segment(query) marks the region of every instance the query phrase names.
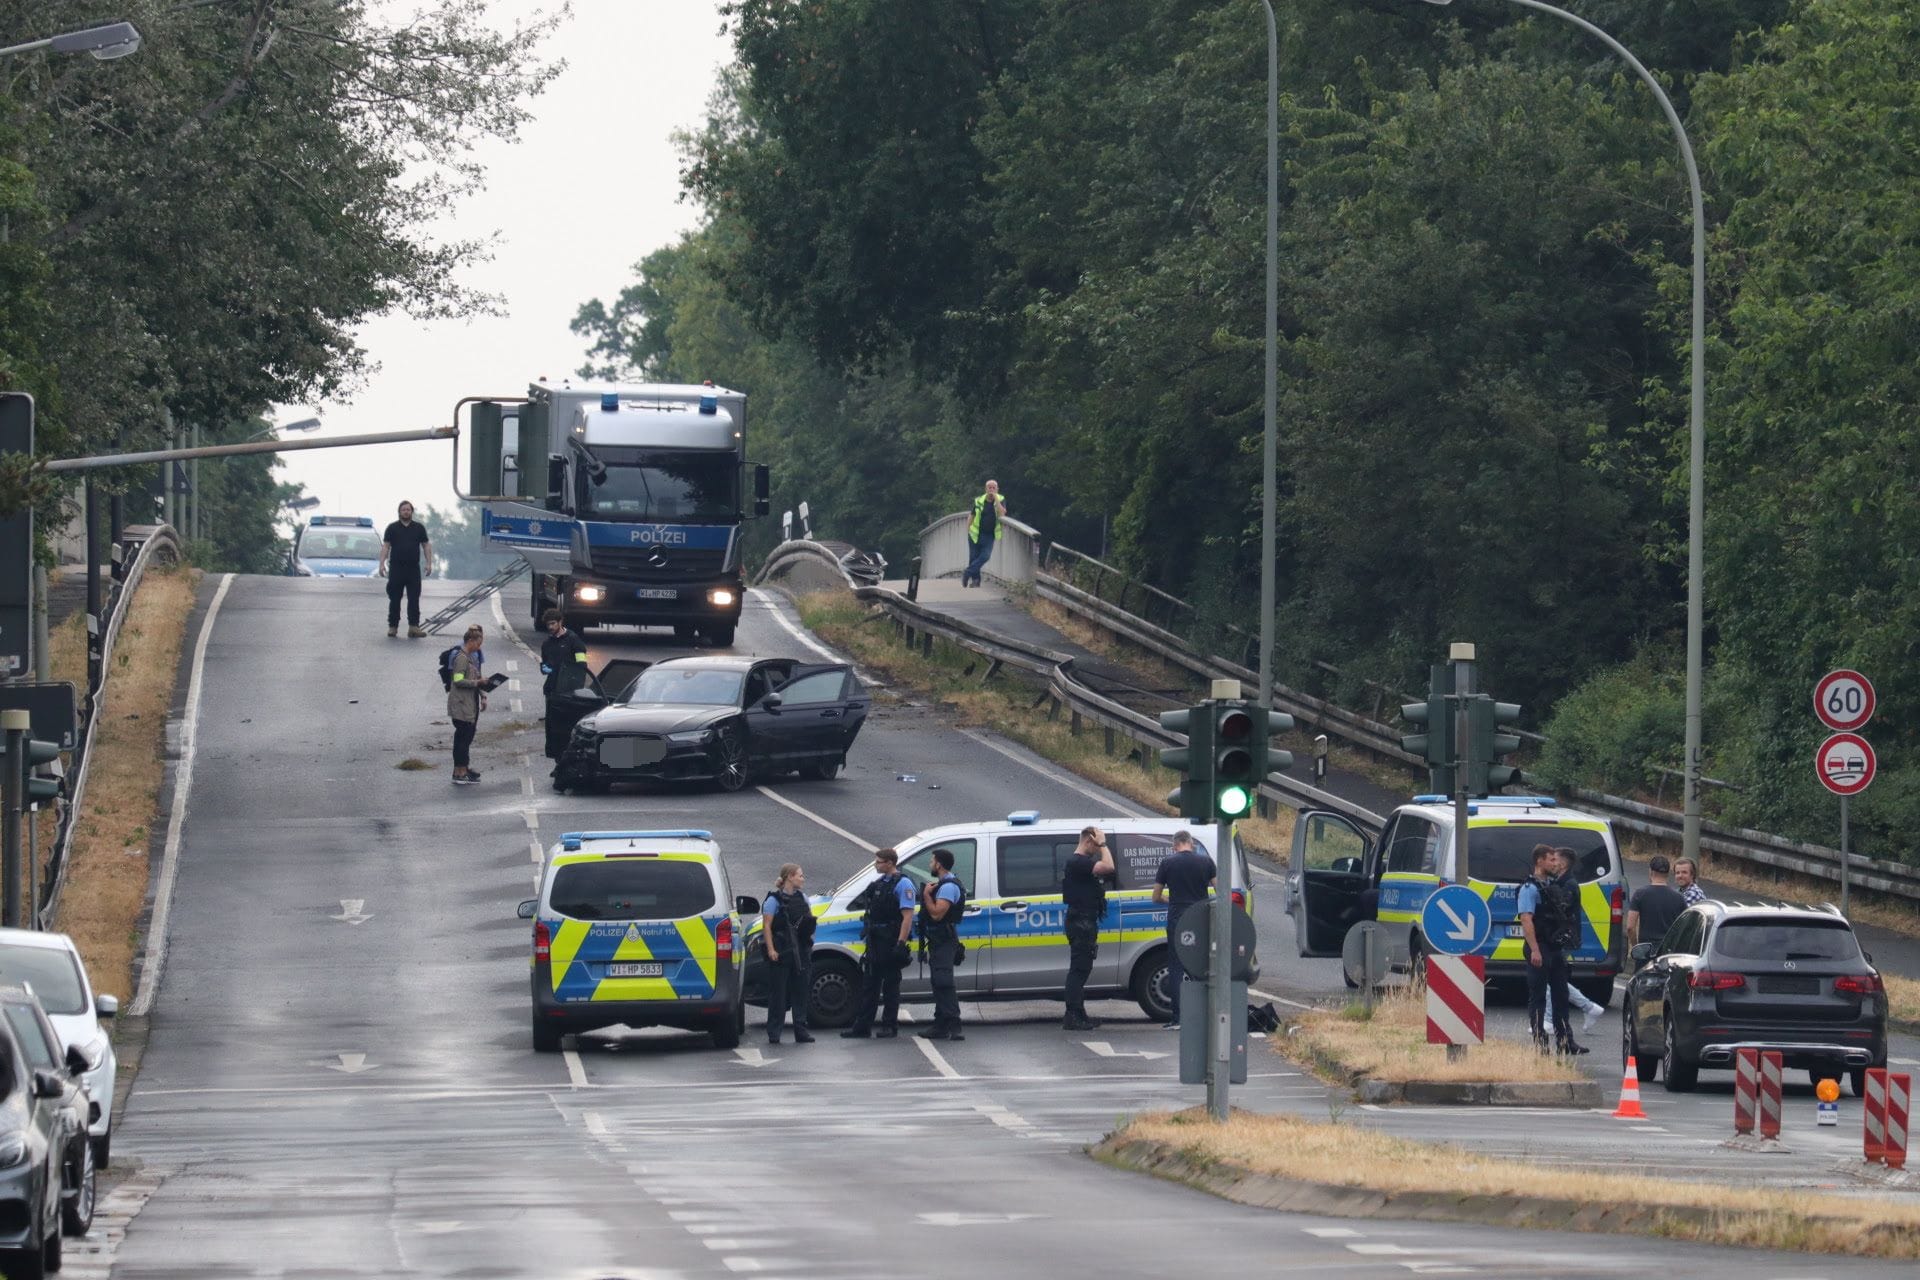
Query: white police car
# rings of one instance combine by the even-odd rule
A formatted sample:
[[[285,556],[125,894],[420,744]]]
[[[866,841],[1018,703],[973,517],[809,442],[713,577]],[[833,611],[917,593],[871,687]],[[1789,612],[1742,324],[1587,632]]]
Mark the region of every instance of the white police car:
[[[1074,853],[1082,828],[1095,824],[1105,833],[1116,864],[1115,880],[1108,890],[1096,967],[1086,990],[1087,998],[1131,998],[1155,1021],[1171,1017],[1166,934],[1168,907],[1151,902],[1156,873],[1177,831],[1190,828],[1200,851],[1212,854],[1213,828],[1171,819],[1120,817],[1042,818],[1037,811],[1020,811],[1000,821],[956,824],[924,830],[899,842],[900,870],[920,888],[932,878],[932,853],[946,849],[969,898],[959,931],[967,955],[955,974],[963,1000],[1055,1000],[1063,998],[1068,962],[1061,883],[1066,859]],[[852,1022],[862,985],[863,915],[853,904],[876,875],[870,862],[830,893],[813,898],[818,924],[814,944],[810,1019],[816,1027],[838,1027]],[[902,1000],[931,1001],[930,971],[918,959],[902,974]],[[758,991],[764,960],[756,922],[747,940],[748,991]],[[1243,902],[1250,875],[1236,836],[1232,862],[1232,892]]]
[[[368,578],[377,574],[381,547],[381,539],[370,516],[314,516],[297,531],[290,555],[288,572],[290,576]]]

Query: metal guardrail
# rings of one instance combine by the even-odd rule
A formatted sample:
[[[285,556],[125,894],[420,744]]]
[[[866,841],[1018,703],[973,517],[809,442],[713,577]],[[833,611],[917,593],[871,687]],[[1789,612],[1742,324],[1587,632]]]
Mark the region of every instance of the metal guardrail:
[[[1224,659],[1200,653],[1179,636],[1047,571],[1056,552],[1098,566],[1090,557],[1058,546],[1050,548],[1033,586],[1036,594],[1206,679],[1221,674],[1254,681],[1257,675]],[[1714,855],[1839,883],[1840,851],[1767,833],[1704,821],[1700,846]],[[1274,705],[1334,737],[1411,766],[1423,766],[1425,762],[1400,749],[1396,730],[1307,694],[1275,685]],[[1682,825],[1681,813],[1581,787],[1567,793],[1584,807],[1607,815],[1617,825],[1658,839],[1679,842]],[[1920,868],[1849,853],[1847,867],[1851,884],[1897,897],[1920,901]],[[1191,605],[1166,597],[1191,615]]]
[[[906,645],[928,651],[936,637],[989,659],[983,682],[1006,665],[1040,678],[1057,707],[1067,707],[1076,727],[1085,719],[1138,745],[1143,766],[1151,763],[1154,749],[1184,745],[1186,738],[1162,727],[1157,721],[1087,687],[1076,678],[1073,655],[1032,645],[926,608],[890,589],[853,583],[829,551],[807,542],[790,542],[774,548],[756,581],[766,583],[803,556],[834,565],[856,598],[881,606],[903,632]],[[1385,822],[1381,814],[1282,774],[1270,774],[1259,790],[1263,797],[1295,809],[1315,808],[1335,811],[1368,828],[1378,830]]]
[[[74,826],[83,809],[92,759],[91,738],[97,711],[104,696],[113,655],[127,611],[125,603],[132,599],[150,565],[177,565],[182,559],[182,542],[176,530],[165,524],[156,526],[132,526],[124,531],[120,549],[137,543],[138,547],[130,562],[118,557],[126,566],[122,579],[111,586],[102,607],[104,614],[100,645],[99,682],[89,689],[81,707],[69,769],[70,783],[46,862],[43,898],[35,915],[39,929],[53,928],[66,878],[69,849]]]

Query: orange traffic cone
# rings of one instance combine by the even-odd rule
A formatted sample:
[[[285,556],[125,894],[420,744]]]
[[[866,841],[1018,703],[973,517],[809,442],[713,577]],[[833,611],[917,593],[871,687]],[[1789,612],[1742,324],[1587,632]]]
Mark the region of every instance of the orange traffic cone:
[[[1634,1056],[1628,1056],[1626,1061],[1620,1099],[1615,1111],[1611,1114],[1612,1118],[1647,1119],[1649,1115],[1641,1108],[1636,1064]]]

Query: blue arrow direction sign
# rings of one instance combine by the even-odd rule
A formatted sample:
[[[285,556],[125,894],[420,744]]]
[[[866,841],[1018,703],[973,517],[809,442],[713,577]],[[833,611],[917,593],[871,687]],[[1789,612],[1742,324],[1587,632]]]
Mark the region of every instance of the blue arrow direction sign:
[[[1476,891],[1464,885],[1446,885],[1434,891],[1428,898],[1421,915],[1421,930],[1427,944],[1434,952],[1451,955],[1471,954],[1481,949],[1491,932],[1492,920],[1489,905]]]

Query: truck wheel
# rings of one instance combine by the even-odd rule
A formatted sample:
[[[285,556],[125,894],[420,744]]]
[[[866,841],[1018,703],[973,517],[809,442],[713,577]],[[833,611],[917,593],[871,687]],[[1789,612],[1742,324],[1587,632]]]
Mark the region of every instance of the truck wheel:
[[[705,633],[710,644],[715,647],[724,648],[729,647],[734,643],[735,627],[730,625],[707,628]]]
[[[690,625],[676,625],[673,629],[673,635],[676,641],[684,643],[690,643],[694,641],[698,633],[696,628]]]

